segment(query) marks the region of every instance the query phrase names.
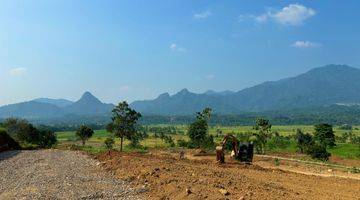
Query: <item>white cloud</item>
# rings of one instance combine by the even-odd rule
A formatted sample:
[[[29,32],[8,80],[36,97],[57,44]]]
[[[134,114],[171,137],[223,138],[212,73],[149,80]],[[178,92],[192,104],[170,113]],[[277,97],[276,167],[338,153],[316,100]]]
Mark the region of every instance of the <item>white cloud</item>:
[[[194,14],[193,17],[196,19],[203,19],[208,17],[213,14],[209,11],[205,11],[203,12]]]
[[[316,43],[308,41],[296,41],[290,46],[297,48],[305,49],[306,48],[320,47],[321,45],[320,43]]]
[[[10,75],[15,76],[19,76],[24,74],[25,72],[26,74],[27,69],[22,67],[17,67],[19,68],[14,68],[9,71]]]
[[[187,51],[186,50],[185,48],[181,47],[179,47],[176,43],[172,43],[170,46],[170,49],[174,51],[183,52]]]
[[[266,22],[268,20],[269,16],[268,14],[261,14],[263,15],[256,16],[252,16],[252,17],[256,22],[261,23]]]
[[[204,77],[208,80],[210,80],[215,78],[215,75],[211,74],[209,74]]]
[[[272,17],[278,22],[285,25],[299,25],[303,23],[303,21],[315,15],[316,14],[315,10],[306,7],[300,4],[291,4],[286,7],[282,8],[282,10],[274,14],[272,14]]]
[[[125,86],[122,86],[118,89],[122,92],[126,92],[130,90],[132,88],[128,85],[123,85]]]
[[[307,19],[315,15],[317,13],[312,8],[308,8],[300,4],[291,4],[281,9],[280,11],[274,12],[269,11],[260,15],[241,15],[237,18],[240,23],[246,19],[251,19],[258,23],[262,23],[266,22],[271,19],[272,20],[277,22],[283,25],[301,25]]]

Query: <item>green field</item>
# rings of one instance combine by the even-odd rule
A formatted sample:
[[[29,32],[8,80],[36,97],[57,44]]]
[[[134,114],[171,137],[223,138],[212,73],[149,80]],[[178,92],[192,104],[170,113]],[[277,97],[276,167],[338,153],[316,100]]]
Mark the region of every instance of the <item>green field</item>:
[[[359,159],[358,154],[359,149],[356,145],[352,144],[338,143],[336,147],[329,150],[332,154],[340,157],[345,158]],[[89,149],[92,151],[101,151],[106,149],[103,146],[103,141],[112,134],[105,131],[107,130],[96,130],[92,138],[87,141],[87,144],[89,148],[93,147],[95,149]],[[215,135],[220,129],[224,134],[229,133],[241,133],[254,131],[252,126],[212,126],[209,131],[210,134]],[[271,131],[275,131],[282,135],[286,136],[290,135],[294,135],[297,128],[299,128],[305,132],[313,133],[313,126],[305,126],[301,125],[299,126],[273,126]],[[153,132],[148,132],[149,137],[142,141],[141,144],[145,148],[165,148],[168,146],[159,138],[155,138]],[[60,145],[63,144],[80,144],[80,141],[78,141],[74,131],[69,131],[67,132],[57,132],[57,137]],[[179,125],[175,127],[180,134],[175,134],[171,135],[175,143],[178,139],[183,139],[187,140],[187,135],[186,137],[187,126]],[[284,148],[276,148],[271,150],[271,152],[283,152],[296,153],[296,145],[295,141],[291,140],[290,144]],[[334,127],[335,135],[341,135],[342,133],[349,132],[348,130],[341,130],[337,127]],[[353,127],[352,132],[357,135],[360,135],[360,130],[356,130],[360,127]],[[119,139],[117,137],[115,145],[117,149],[119,146]],[[164,127],[167,125],[154,125],[153,127]],[[221,138],[215,138],[215,142],[220,142]],[[128,141],[125,140],[125,150],[127,147]]]

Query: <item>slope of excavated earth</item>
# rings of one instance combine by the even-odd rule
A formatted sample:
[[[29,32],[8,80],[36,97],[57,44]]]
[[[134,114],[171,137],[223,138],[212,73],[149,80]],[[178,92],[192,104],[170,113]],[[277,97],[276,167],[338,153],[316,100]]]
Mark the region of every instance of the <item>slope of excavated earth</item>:
[[[11,151],[0,153],[0,198],[5,200],[10,199],[140,199],[135,195],[142,191],[131,189],[127,183],[116,178],[112,175],[102,169],[97,161],[79,152],[58,150],[38,150],[34,151]]]
[[[300,171],[307,169],[301,168],[301,164],[296,164],[294,172],[286,170],[285,162],[281,164],[282,169],[274,167],[275,168],[265,167],[275,160],[272,160],[266,163],[266,159],[255,160],[254,165],[243,165],[229,159],[228,158],[226,164],[220,165],[214,161],[214,156],[203,156],[195,157],[190,154],[186,154],[186,159],[180,159],[178,154],[164,151],[153,151],[147,154],[133,153],[120,153],[115,151],[108,155],[107,153],[97,156],[103,167],[110,171],[114,172],[120,178],[128,181],[132,183],[133,187],[143,187],[147,192],[143,193],[144,198],[149,199],[241,199],[359,199],[360,195],[360,183],[359,179],[353,178],[341,178],[336,176],[330,177],[326,177],[322,175],[317,175],[316,170],[322,170],[320,166],[308,167],[315,171],[309,174],[303,173],[296,173],[296,170]]]

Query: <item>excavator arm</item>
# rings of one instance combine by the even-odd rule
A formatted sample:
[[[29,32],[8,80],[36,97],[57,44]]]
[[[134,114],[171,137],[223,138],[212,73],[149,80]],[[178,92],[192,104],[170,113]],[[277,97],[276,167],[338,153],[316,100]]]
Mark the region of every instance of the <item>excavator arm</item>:
[[[226,145],[228,141],[231,141],[232,148],[233,154],[234,152],[234,157],[237,158],[238,156],[239,148],[238,144],[239,142],[236,137],[231,134],[227,134],[224,138],[222,142],[221,141],[221,146],[217,146],[216,148],[217,160],[219,163],[224,163],[225,161],[225,153]]]

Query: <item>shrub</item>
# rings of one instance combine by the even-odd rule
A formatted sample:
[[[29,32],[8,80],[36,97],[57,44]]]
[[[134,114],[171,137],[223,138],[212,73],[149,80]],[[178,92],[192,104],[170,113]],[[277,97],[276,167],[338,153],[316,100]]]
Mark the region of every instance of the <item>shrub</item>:
[[[171,147],[174,147],[175,145],[175,144],[172,137],[169,135],[165,135],[164,133],[160,133],[160,136],[159,136],[161,140],[165,142],[165,143]]]
[[[352,173],[360,173],[360,168],[354,167],[352,167],[350,171]]]
[[[49,148],[55,144],[57,140],[54,132],[46,129],[40,129],[40,130],[35,127],[30,123],[29,123],[25,120],[21,120],[13,118],[10,118],[5,121],[4,125],[10,134],[10,136],[14,137],[16,141],[23,145],[24,146],[28,146],[32,148],[38,148],[36,147],[45,148]]]
[[[8,135],[6,131],[2,130],[0,130],[0,152],[8,150],[11,150],[20,149],[20,146],[13,138]]]
[[[141,140],[146,139],[144,138],[148,137],[147,133],[145,131],[135,130],[136,131],[132,134],[130,134],[126,136],[125,135],[126,139],[130,140],[130,147],[135,148],[137,148],[141,146],[140,144]]]
[[[47,130],[39,130],[39,138],[38,143],[39,147],[44,148],[49,148],[56,144],[57,140],[56,135],[53,131]]]
[[[180,140],[177,140],[177,145],[180,147],[188,147],[188,142],[182,139],[178,139]]]
[[[108,137],[104,142],[105,149],[106,148],[109,152],[110,155],[110,150],[114,149],[113,148],[113,146],[115,142],[113,138],[112,137]]]
[[[298,150],[302,153],[307,152],[308,147],[313,144],[313,137],[309,134],[308,133],[304,134],[300,129],[297,129],[296,138],[297,142],[297,146]]]
[[[207,136],[201,146],[202,148],[207,149],[213,149],[215,148],[214,137],[212,135],[208,135],[210,136]]]
[[[275,157],[274,162],[276,166],[280,166],[280,161],[277,157],[276,159]]]
[[[331,155],[328,151],[327,153],[326,147],[320,144],[315,143],[315,144],[308,147],[307,152],[313,159],[317,159],[325,161],[327,161]]]

